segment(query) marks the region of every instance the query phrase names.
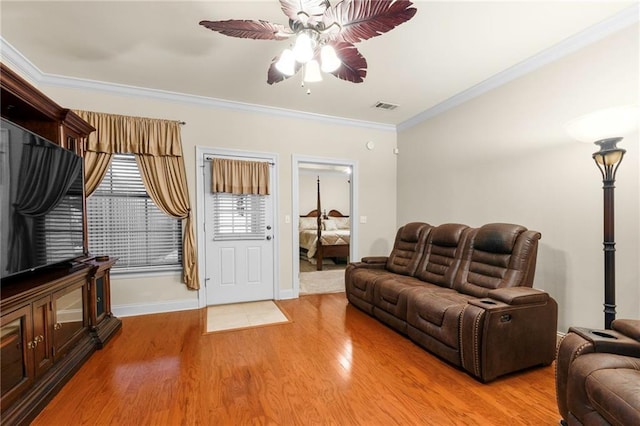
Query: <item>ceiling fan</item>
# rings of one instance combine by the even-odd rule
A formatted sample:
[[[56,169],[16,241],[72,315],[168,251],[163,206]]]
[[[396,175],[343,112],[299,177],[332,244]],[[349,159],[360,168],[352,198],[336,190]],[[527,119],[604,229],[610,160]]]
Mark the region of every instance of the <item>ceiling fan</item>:
[[[411,1],[399,0],[343,0],[332,6],[328,0],[279,0],[283,12],[289,19],[288,27],[262,20],[250,20],[200,21],[200,25],[227,36],[263,40],[284,40],[295,39],[292,46],[273,59],[267,74],[267,83],[272,84],[285,80],[304,68],[303,83],[322,80],[321,70],[344,80],[355,83],[363,82],[367,72],[367,61],[353,44],[382,34],[411,19],[417,11]]]

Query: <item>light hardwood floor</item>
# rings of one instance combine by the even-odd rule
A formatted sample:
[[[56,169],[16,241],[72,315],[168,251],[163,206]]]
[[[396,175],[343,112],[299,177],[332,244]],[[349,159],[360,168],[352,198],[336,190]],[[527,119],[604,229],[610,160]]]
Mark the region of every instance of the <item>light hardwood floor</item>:
[[[344,293],[308,296],[278,302],[294,322],[286,324],[222,333],[204,335],[202,311],[191,311],[123,318],[123,330],[102,350],[95,353],[32,423],[37,426],[109,424],[114,425],[395,425],[556,425],[560,417],[556,407],[553,367],[537,368],[483,384],[437,358],[347,303]]]

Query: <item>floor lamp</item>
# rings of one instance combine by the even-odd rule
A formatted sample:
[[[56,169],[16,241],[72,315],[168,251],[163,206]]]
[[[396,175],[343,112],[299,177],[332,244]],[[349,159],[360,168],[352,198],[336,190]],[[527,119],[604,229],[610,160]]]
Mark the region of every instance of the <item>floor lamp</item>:
[[[604,281],[604,328],[609,330],[616,315],[615,290],[615,248],[614,225],[615,221],[614,208],[614,193],[616,172],[626,151],[616,145],[624,138],[621,136],[632,132],[637,128],[640,117],[640,110],[634,106],[626,106],[597,111],[574,120],[567,125],[567,132],[576,139],[586,142],[593,142],[601,149],[591,155],[602,175],[604,200],[603,221]]]

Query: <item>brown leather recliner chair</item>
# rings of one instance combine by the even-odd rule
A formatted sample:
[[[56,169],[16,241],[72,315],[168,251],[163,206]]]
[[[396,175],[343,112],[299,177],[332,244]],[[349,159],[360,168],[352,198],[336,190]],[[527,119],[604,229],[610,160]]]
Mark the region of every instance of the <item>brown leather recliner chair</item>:
[[[574,327],[570,328],[558,347],[556,370],[556,386],[558,407],[564,425],[640,425],[640,320],[619,319],[612,322],[612,330],[595,330]]]

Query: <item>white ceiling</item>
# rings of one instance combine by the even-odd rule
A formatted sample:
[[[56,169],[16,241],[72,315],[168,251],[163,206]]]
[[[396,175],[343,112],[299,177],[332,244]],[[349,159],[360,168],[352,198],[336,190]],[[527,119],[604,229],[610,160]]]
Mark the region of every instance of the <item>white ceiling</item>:
[[[198,26],[200,20],[261,19],[284,24],[288,23],[276,0],[250,1],[107,1],[1,1],[1,37],[31,62],[43,73],[160,90],[223,100],[383,124],[398,125],[504,71],[512,68],[586,30],[622,13],[638,1],[446,1],[416,1],[417,14],[413,19],[389,32],[356,45],[368,61],[368,72],[364,83],[354,84],[326,75],[323,82],[306,85],[313,91],[309,96],[301,87],[298,76],[270,86],[266,82],[267,70],[273,58],[289,45],[287,41],[268,41],[231,38]],[[378,100],[398,104],[399,108],[389,112],[372,108]]]

